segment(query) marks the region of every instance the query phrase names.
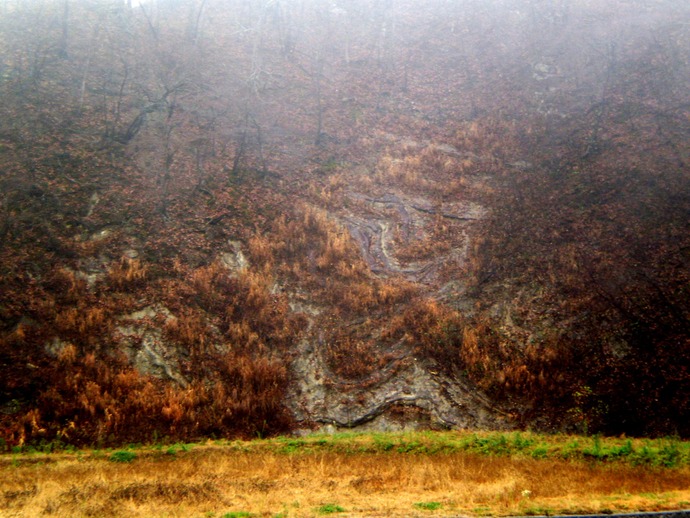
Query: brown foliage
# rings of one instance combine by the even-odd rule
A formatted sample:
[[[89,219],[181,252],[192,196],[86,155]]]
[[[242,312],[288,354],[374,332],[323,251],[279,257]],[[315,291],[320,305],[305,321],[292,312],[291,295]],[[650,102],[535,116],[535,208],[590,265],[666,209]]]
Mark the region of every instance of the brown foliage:
[[[148,441],[157,436],[177,440],[212,435],[247,436],[285,431],[291,425],[282,400],[288,374],[283,365],[266,357],[228,354],[216,357],[214,378],[195,382],[185,388],[160,383],[141,375],[118,359],[100,358],[94,354],[79,355],[73,345],[66,345],[53,369],[45,371],[50,377],[50,386],[39,395],[32,408],[16,418],[2,436],[9,446],[55,439],[68,443],[100,445]]]
[[[58,312],[55,317],[54,326],[55,330],[59,336],[85,339],[98,337],[105,332],[110,324],[106,310],[97,306],[90,306],[88,307],[68,307]]]
[[[140,287],[144,285],[148,276],[148,267],[138,259],[132,259],[124,257],[119,261],[113,264],[107,274],[107,282],[109,286],[117,290],[124,291],[129,290],[136,287]]]
[[[330,369],[339,377],[351,380],[360,380],[373,374],[380,370],[395,357],[389,350],[389,346],[393,343],[388,337],[380,335],[379,329],[383,326],[383,322],[366,319],[362,322],[347,326],[338,326],[335,322],[319,321],[320,339],[324,341],[324,357]]]
[[[277,219],[270,234],[260,237],[255,237],[250,241],[249,250],[252,261],[258,264],[259,273],[240,275],[239,281],[266,285],[273,280],[267,276],[278,275],[297,287],[309,290],[311,297],[336,307],[347,313],[356,313],[394,305],[409,299],[414,289],[407,283],[398,280],[380,281],[373,278],[358,249],[347,231],[327,216],[324,211],[302,205],[291,217],[284,214]]]
[[[605,431],[689,433],[688,212],[687,28],[651,5],[579,3],[568,8],[491,20],[514,44],[486,37],[484,14],[471,10],[414,9],[418,23],[404,23],[408,50],[404,67],[390,40],[374,68],[369,61],[374,23],[359,23],[347,39],[348,66],[341,66],[336,37],[322,74],[304,73],[307,59],[295,66],[282,37],[265,25],[257,48],[253,31],[220,31],[208,38],[189,37],[188,17],[162,4],[155,31],[134,11],[123,26],[122,10],[74,5],[69,22],[107,29],[100,36],[60,24],[59,2],[46,3],[40,13],[15,1],[0,22],[7,45],[0,96],[0,357],[2,398],[22,400],[25,436],[38,440],[79,424],[78,441],[150,433],[161,415],[170,434],[248,431],[264,414],[251,414],[253,405],[280,410],[280,391],[247,389],[263,374],[284,388],[281,370],[305,323],[288,308],[294,300],[319,307],[334,325],[323,332],[333,367],[355,377],[376,367],[377,348],[406,339],[442,365],[463,370],[494,395],[516,397],[554,413],[575,403],[567,394],[582,385],[593,387],[592,405],[611,409],[598,425]],[[466,267],[480,303],[472,320],[418,294],[418,289],[395,278],[376,280],[344,227],[331,214],[353,214],[352,180],[358,193],[402,192],[442,203],[473,197],[491,211]],[[177,348],[189,386],[183,390],[137,375],[124,360],[108,356],[115,319],[130,309],[161,302],[177,316],[165,322],[164,336]],[[609,49],[583,46],[590,21],[602,30],[620,9],[636,20],[651,12],[665,24],[653,37],[631,36],[622,20]],[[439,216],[424,229],[427,237],[400,250],[401,261],[454,250],[458,234]],[[213,258],[229,239],[245,242],[252,265],[244,272],[231,272]],[[319,130],[317,150],[303,144],[314,123],[310,81],[317,77],[329,78],[318,85]],[[234,71],[254,69],[256,55],[242,53],[247,47],[260,50],[264,70],[247,81],[241,74],[212,72],[222,56]],[[217,26],[251,26],[252,9],[215,11]],[[323,49],[318,24],[306,24],[298,46]],[[103,264],[112,264],[103,281],[88,286],[79,270],[100,271]],[[147,262],[110,255],[136,242]],[[409,3],[399,2],[387,13],[395,24],[410,17]],[[542,15],[553,18],[543,35],[527,29]],[[372,320],[355,331],[342,327],[365,317]],[[138,433],[129,414],[144,416]],[[636,387],[636,403],[631,411],[629,387]],[[224,407],[244,417],[234,424]],[[331,212],[299,203],[306,198]],[[454,23],[467,28],[458,40]],[[348,366],[348,354],[362,361]]]
[[[185,313],[175,318],[168,319],[163,327],[164,334],[167,338],[176,342],[193,355],[205,354],[210,346],[211,337],[209,332],[208,325],[203,316],[188,309]]]
[[[425,299],[419,298],[408,307],[403,315],[401,322],[420,355],[433,358],[442,367],[451,371],[462,366],[461,355],[464,322],[458,313],[451,310],[432,299]]]
[[[358,453],[372,449],[372,435],[347,440],[348,452],[334,451],[341,444],[319,437],[305,440],[307,451],[288,454],[281,451],[294,449],[283,442],[252,442],[221,445],[216,443],[196,444],[191,450],[173,456],[158,448],[137,448],[138,461],[130,463],[104,463],[101,451],[54,456],[20,456],[4,458],[0,470],[0,513],[34,517],[49,512],[63,516],[122,516],[124,512],[137,516],[165,516],[183,513],[187,516],[204,516],[210,508],[228,515],[276,516],[277,511],[293,508],[303,516],[318,516],[325,502],[342,502],[350,517],[384,516],[400,518],[418,514],[468,516],[481,512],[498,516],[520,516],[534,512],[535,508],[548,510],[552,515],[623,513],[680,509],[690,498],[688,469],[652,469],[620,463],[581,462],[498,455],[399,453],[396,446],[436,449],[467,440],[492,440],[499,435],[487,436],[467,433],[442,435],[412,434],[390,437],[391,451],[375,453]],[[440,502],[443,506],[440,512],[420,511],[420,502]],[[644,447],[641,441],[633,441],[635,449]]]

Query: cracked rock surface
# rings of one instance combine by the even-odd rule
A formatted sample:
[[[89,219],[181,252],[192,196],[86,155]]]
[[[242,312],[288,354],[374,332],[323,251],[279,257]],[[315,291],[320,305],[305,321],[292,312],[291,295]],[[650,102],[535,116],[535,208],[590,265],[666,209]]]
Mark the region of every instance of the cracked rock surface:
[[[309,329],[297,349],[292,366],[296,380],[289,395],[289,403],[298,421],[327,430],[342,428],[397,430],[422,426],[453,429],[472,428],[497,429],[508,428],[508,417],[497,408],[460,374],[450,377],[431,362],[415,357],[414,345],[403,340],[382,350],[390,361],[367,377],[354,380],[340,378],[329,368],[316,312],[308,316]],[[382,278],[399,278],[421,285],[440,301],[454,300],[456,307],[461,308],[464,288],[461,282],[443,275],[449,268],[457,271],[464,264],[470,244],[468,231],[471,225],[486,216],[486,208],[470,201],[458,200],[434,203],[421,195],[392,190],[375,196],[349,190],[345,211],[332,215],[348,230],[373,275]],[[445,233],[443,240],[434,234],[439,228]],[[454,154],[460,153],[453,148],[444,151]],[[405,251],[414,246],[413,253]]]

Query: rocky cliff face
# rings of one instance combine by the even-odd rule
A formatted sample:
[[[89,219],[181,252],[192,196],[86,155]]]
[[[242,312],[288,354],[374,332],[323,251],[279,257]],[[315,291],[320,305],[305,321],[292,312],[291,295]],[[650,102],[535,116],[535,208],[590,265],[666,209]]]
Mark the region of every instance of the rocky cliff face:
[[[324,428],[506,428],[520,426],[619,433],[687,433],[688,300],[688,81],[687,8],[672,2],[582,2],[526,8],[523,2],[396,2],[386,7],[364,0],[333,10],[319,3],[234,2],[160,2],[131,11],[107,2],[76,6],[67,14],[55,3],[0,6],[0,143],[0,433],[8,445],[57,439],[77,443],[109,443],[218,435],[247,436]]]

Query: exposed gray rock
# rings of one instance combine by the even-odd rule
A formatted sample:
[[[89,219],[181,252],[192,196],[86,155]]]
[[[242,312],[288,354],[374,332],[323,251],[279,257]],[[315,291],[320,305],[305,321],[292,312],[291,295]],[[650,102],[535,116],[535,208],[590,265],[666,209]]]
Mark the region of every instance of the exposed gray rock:
[[[288,402],[297,420],[309,425],[320,427],[319,431],[329,433],[345,428],[391,431],[431,426],[454,429],[468,428],[505,429],[511,426],[509,416],[497,409],[481,391],[460,374],[450,376],[431,361],[414,357],[415,345],[404,338],[384,351],[390,362],[363,379],[351,380],[341,378],[332,371],[326,361],[325,348],[317,324],[320,310],[307,303],[301,302],[290,305],[293,310],[301,311],[309,321],[308,329],[294,354],[292,368],[295,380],[289,392]],[[470,227],[486,217],[488,210],[470,200],[447,200],[438,204],[418,194],[396,191],[377,195],[349,192],[345,210],[331,215],[347,228],[373,274],[380,277],[401,277],[422,285],[436,298],[468,313],[472,311],[472,301],[468,299],[462,279],[448,278],[444,271],[460,271],[466,260],[470,246]],[[429,235],[439,224],[448,228],[449,246],[436,248],[430,241],[429,252],[413,262],[403,260],[402,247],[420,241],[429,240]],[[471,156],[448,144],[415,141],[387,133],[384,138],[406,149],[430,148],[455,157]],[[529,164],[517,163],[513,167],[529,167]],[[484,159],[471,154],[472,159]]]
[[[103,258],[90,257],[84,259],[79,262],[79,266],[77,270],[66,269],[74,275],[76,279],[85,281],[88,289],[94,288],[95,284],[104,278],[106,274],[106,269],[105,265],[107,261]]]
[[[438,268],[451,263],[461,265],[467,256],[469,241],[464,229],[475,222],[484,218],[487,212],[484,207],[469,201],[447,202],[437,206],[421,196],[411,197],[398,193],[391,193],[375,198],[358,193],[350,193],[351,198],[365,204],[365,211],[360,211],[356,214],[345,214],[339,218],[359,245],[363,257],[374,274],[383,277],[401,274],[409,280],[427,285],[433,285],[436,281]],[[405,243],[426,238],[426,228],[439,216],[460,230],[459,235],[464,236],[450,251],[422,261],[403,263],[398,259],[396,250],[400,242]]]
[[[90,238],[89,239],[93,241],[99,241],[103,240],[107,238],[113,234],[113,230],[109,228],[105,228],[101,229],[91,234]]]
[[[174,345],[168,343],[164,340],[160,326],[160,322],[166,322],[175,318],[167,308],[159,305],[153,305],[119,318],[122,324],[116,329],[132,363],[141,373],[172,380],[184,388],[189,384],[179,371],[179,355]]]
[[[87,218],[91,216],[92,215],[95,208],[98,204],[100,202],[100,198],[97,192],[94,192],[91,196],[89,200],[89,203],[86,215]]]
[[[140,321],[144,319],[153,319],[162,315],[165,321],[175,317],[168,309],[161,305],[150,305],[152,306],[147,306],[139,310],[119,318],[122,320]]]
[[[46,343],[45,348],[46,352],[52,357],[55,358],[59,357],[62,350],[69,344],[56,336],[53,340]]]
[[[381,371],[372,374],[371,378],[354,382],[340,379],[331,372],[325,362],[317,340],[313,335],[304,339],[299,346],[292,366],[296,380],[289,395],[289,404],[298,420],[317,423],[323,431],[341,428],[352,428],[388,431],[415,428],[421,424],[413,421],[403,422],[388,415],[394,407],[407,406],[417,408],[428,415],[432,425],[452,429],[473,428],[496,429],[509,428],[507,416],[493,406],[487,398],[483,397],[478,389],[462,379],[451,379],[438,372],[433,366],[414,357],[409,346],[403,343],[398,344],[400,356]]]
[[[227,242],[231,249],[231,251],[222,253],[220,257],[221,263],[235,275],[241,271],[246,270],[249,266],[249,262],[242,251],[241,242],[231,240]]]

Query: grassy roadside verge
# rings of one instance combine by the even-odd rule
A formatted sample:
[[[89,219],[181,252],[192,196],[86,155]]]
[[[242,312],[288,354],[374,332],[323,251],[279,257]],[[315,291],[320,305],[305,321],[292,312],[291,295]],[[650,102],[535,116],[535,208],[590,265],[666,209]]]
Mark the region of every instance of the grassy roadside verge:
[[[690,443],[671,439],[658,440],[541,435],[529,433],[483,433],[429,432],[397,434],[346,434],[285,437],[252,441],[207,441],[203,443],[137,446],[112,450],[87,450],[54,452],[24,451],[0,456],[0,516],[35,516],[43,514],[58,516],[172,516],[234,517],[246,516],[449,516],[458,514],[476,516],[648,511],[690,508]]]
[[[537,434],[520,432],[505,433],[495,432],[476,433],[440,432],[418,432],[414,433],[383,433],[365,434],[349,433],[326,436],[317,435],[300,438],[281,438],[245,443],[229,443],[230,447],[252,451],[252,449],[273,451],[279,453],[309,452],[364,453],[385,453],[390,452],[433,455],[442,454],[469,453],[492,456],[508,456],[518,458],[575,460],[629,463],[633,465],[671,467],[690,466],[690,443],[672,438],[650,439],[611,438]]]
[[[201,448],[220,448],[231,452],[252,453],[304,454],[327,453],[349,454],[400,453],[432,455],[465,453],[503,457],[625,463],[637,466],[662,467],[669,468],[690,466],[690,441],[682,441],[676,438],[642,439],[637,438],[563,435],[548,435],[529,432],[435,432],[367,433],[348,432],[329,435],[310,435],[302,437],[281,437],[248,441],[234,440],[208,440],[203,442],[167,444],[163,441],[149,445],[127,445],[122,451],[136,451],[145,456],[169,455]],[[5,463],[12,458],[14,462],[39,458],[41,454],[76,455],[82,458],[100,458],[114,449],[78,449],[59,443],[46,443],[14,449],[11,454],[0,455],[0,463]]]

